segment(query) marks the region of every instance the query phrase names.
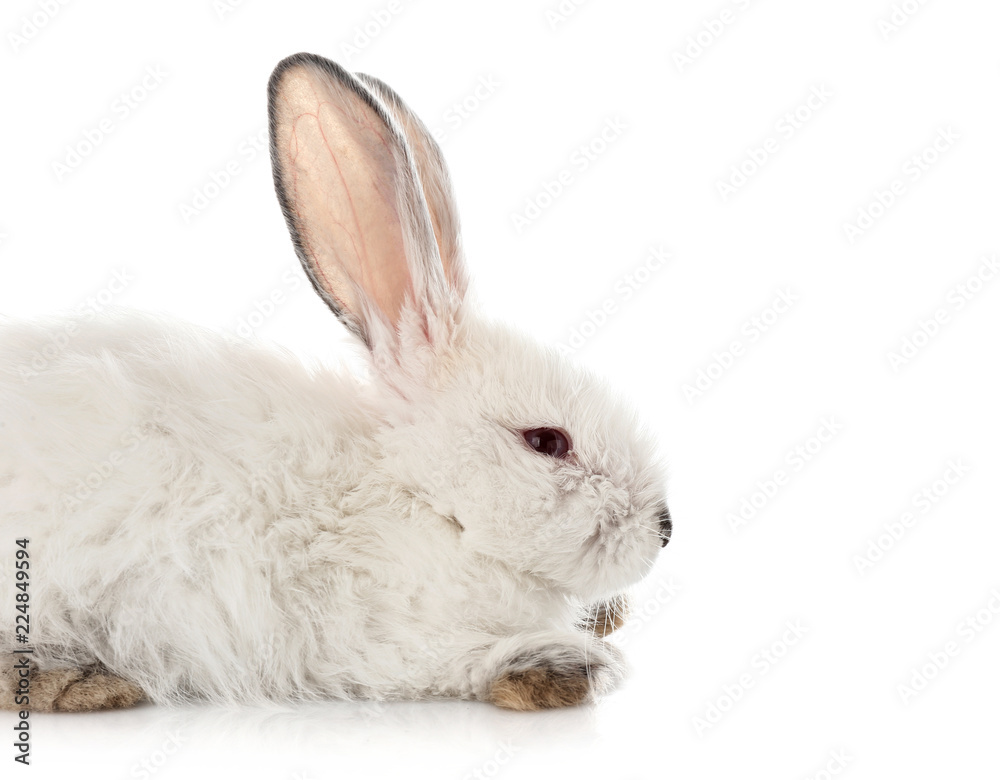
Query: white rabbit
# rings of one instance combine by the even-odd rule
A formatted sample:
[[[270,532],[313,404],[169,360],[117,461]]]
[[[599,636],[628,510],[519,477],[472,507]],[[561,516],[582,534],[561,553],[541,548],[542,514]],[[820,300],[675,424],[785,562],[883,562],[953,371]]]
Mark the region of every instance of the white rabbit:
[[[147,315],[120,312],[30,323],[4,322],[0,330],[0,540],[0,651],[20,650],[13,606],[17,592],[29,592],[31,655],[7,655],[0,681],[0,706],[17,709],[83,710],[197,699],[225,703],[340,697],[383,700],[462,696],[520,710],[577,704],[611,687],[624,672],[620,652],[600,636],[618,624],[621,591],[647,574],[671,531],[661,471],[650,438],[605,386],[555,351],[480,315],[467,300],[467,278],[450,182],[439,149],[425,127],[387,86],[315,55],[299,54],[280,62],[269,82],[271,148],[277,192],[298,254],[318,293],[370,352],[372,376],[367,383],[327,368],[309,369],[287,352]],[[17,591],[11,563],[16,541],[26,537],[31,585]]]

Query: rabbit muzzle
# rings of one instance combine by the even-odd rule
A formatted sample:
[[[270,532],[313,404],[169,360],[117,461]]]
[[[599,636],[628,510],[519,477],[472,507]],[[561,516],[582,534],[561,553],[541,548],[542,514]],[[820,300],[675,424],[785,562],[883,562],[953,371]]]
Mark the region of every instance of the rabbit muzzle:
[[[659,534],[661,541],[661,546],[665,547],[670,540],[672,532],[672,522],[669,509],[665,505],[658,515],[659,521]]]

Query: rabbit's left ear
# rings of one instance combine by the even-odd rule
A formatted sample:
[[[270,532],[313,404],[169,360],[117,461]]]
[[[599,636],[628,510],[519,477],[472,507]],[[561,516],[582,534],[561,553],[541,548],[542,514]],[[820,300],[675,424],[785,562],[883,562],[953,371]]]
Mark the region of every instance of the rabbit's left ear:
[[[465,279],[450,186],[436,145],[424,127],[389,89],[380,83],[369,85],[331,61],[315,55],[297,54],[278,64],[268,86],[272,160],[276,189],[298,254],[315,288],[337,315],[373,352],[399,355],[402,320],[414,322],[430,340],[465,292]]]

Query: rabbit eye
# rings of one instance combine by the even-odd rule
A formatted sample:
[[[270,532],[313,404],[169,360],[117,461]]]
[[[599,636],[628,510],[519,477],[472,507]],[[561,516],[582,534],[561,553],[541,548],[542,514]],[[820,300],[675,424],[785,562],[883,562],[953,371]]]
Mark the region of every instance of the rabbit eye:
[[[523,431],[522,434],[528,446],[537,452],[556,458],[564,458],[570,450],[572,445],[568,434],[557,428],[539,428]]]

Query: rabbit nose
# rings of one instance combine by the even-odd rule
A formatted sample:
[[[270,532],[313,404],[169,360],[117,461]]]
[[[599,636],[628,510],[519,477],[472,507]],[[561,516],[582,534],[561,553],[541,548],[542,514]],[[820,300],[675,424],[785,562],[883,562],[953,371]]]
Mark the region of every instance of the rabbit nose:
[[[670,540],[672,531],[672,523],[669,509],[664,505],[658,516],[659,520],[659,533],[661,541],[661,546],[665,547]]]

